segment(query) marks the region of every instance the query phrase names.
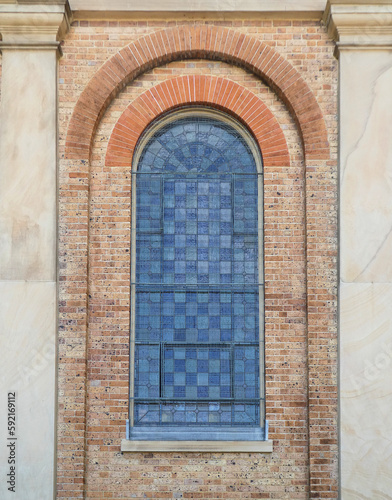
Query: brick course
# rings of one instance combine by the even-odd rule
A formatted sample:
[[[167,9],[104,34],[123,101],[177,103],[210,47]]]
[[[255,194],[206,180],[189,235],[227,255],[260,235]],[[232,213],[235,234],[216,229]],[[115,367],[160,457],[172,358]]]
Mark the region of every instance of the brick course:
[[[336,69],[332,47],[323,28],[316,22],[232,21],[216,28],[204,21],[172,30],[167,42],[173,51],[191,31],[206,51],[182,49],[180,60],[171,62],[165,53],[151,53],[172,22],[157,21],[113,22],[80,21],[74,24],[63,46],[64,56],[60,63],[60,221],[60,333],[58,498],[273,498],[278,499],[337,498],[336,301]],[[136,140],[148,120],[140,125],[136,135],[120,135],[128,109],[136,110],[138,101],[148,103],[148,96],[163,96],[174,82],[197,82],[199,86],[185,85],[182,90],[195,99],[202,80],[220,82],[221,93],[214,88],[212,100],[224,107],[230,104],[224,94],[230,85],[235,96],[247,94],[246,101],[261,102],[272,118],[266,122],[268,133],[275,122],[281,136],[278,151],[287,143],[283,162],[265,162],[264,225],[265,230],[266,324],[266,408],[275,449],[272,455],[219,453],[120,454],[120,440],[124,437],[128,406],[129,272],[131,161],[120,162],[112,155],[115,138]],[[129,55],[119,63],[115,55],[127,53],[125,46],[146,35],[155,42],[149,45],[140,40],[134,55],[142,65],[137,71]],[[258,76],[270,67],[270,79],[292,83],[292,94],[285,96],[277,85],[267,86]],[[258,72],[252,67],[253,48],[262,46],[271,56]],[[225,44],[233,47],[230,57],[222,54],[223,41],[209,48],[214,33],[227,33]],[[120,81],[124,66],[128,75],[135,71],[140,76]],[[139,109],[152,119],[154,115],[149,105]],[[145,52],[155,59],[153,65],[145,63]],[[238,53],[242,51],[246,64],[239,62]],[[301,140],[305,143],[306,156],[302,153]],[[295,109],[289,103],[296,94]],[[169,95],[166,106],[175,102]],[[68,129],[67,150],[63,149]],[[103,67],[108,78],[101,79]]]

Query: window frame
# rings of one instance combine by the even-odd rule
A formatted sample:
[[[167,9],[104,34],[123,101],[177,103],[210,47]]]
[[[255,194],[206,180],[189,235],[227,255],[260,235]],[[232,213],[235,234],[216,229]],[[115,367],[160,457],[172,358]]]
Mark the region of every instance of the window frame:
[[[167,113],[157,118],[143,132],[135,148],[132,162],[131,205],[131,248],[130,327],[129,418],[127,422],[127,434],[126,439],[122,441],[122,451],[249,451],[272,452],[272,442],[268,440],[268,422],[265,418],[265,359],[264,294],[265,285],[264,278],[264,191],[262,155],[258,145],[253,136],[243,124],[229,115],[215,109],[204,106],[188,106]],[[140,159],[145,147],[156,132],[165,126],[176,121],[188,117],[211,118],[229,125],[239,133],[250,149],[255,161],[258,189],[258,231],[259,317],[259,377],[260,419],[259,426],[260,432],[250,439],[238,426],[231,427],[229,432],[222,432],[222,439],[187,439],[187,427],[178,426],[178,431],[167,440],[159,436],[152,439],[147,425],[144,432],[138,432],[138,438],[134,439],[131,435],[131,428],[133,427],[135,368],[136,288],[136,192],[136,175]],[[166,428],[162,425],[162,435],[166,433]]]

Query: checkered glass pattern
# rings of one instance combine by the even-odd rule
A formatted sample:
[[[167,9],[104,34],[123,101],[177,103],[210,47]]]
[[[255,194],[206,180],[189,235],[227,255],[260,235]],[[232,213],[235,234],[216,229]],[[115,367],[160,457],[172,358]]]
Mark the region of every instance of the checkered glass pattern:
[[[142,153],[136,174],[136,255],[135,358],[134,425],[217,425],[222,426],[259,425],[260,386],[259,359],[259,284],[258,176],[253,155],[244,139],[233,127],[216,119],[191,117],[180,119],[163,127],[150,138]]]

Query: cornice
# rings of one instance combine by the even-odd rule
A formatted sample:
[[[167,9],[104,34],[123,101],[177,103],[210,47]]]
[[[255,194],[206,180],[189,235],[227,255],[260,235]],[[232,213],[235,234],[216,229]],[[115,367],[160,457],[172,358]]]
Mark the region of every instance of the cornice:
[[[60,0],[40,1],[19,0],[18,3],[11,3],[0,0],[0,31],[1,37],[0,48],[3,50],[7,48],[14,49],[20,48],[26,50],[35,48],[40,49],[46,48],[51,49],[56,48],[69,30],[72,16],[72,14],[67,0]]]
[[[308,13],[322,13],[325,8],[326,0],[70,0],[70,4],[73,11],[82,15],[101,12],[103,14],[110,12],[113,13],[135,13],[135,12],[148,14],[149,13],[160,12],[160,14],[181,12],[186,13],[209,13],[213,12],[222,13],[226,13],[230,12],[235,13],[272,13],[278,15],[285,12],[290,13],[300,12],[305,15]]]
[[[392,49],[392,0],[329,0],[323,17],[323,21],[327,27],[329,35],[336,43],[338,50],[347,49],[362,49],[369,48],[380,49],[385,48]]]

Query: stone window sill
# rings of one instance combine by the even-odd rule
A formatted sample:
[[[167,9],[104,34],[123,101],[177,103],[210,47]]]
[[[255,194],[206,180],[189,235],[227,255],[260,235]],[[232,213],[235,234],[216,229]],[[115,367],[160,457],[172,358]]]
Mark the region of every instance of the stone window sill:
[[[174,441],[176,440],[162,441],[132,440],[123,439],[121,445],[121,451],[124,452],[245,452],[268,453],[272,453],[273,449],[273,440],[261,441],[194,441]]]

